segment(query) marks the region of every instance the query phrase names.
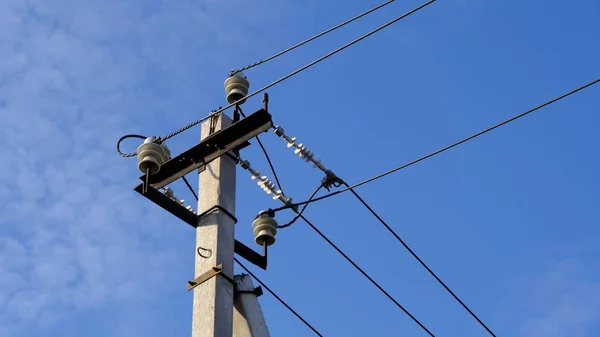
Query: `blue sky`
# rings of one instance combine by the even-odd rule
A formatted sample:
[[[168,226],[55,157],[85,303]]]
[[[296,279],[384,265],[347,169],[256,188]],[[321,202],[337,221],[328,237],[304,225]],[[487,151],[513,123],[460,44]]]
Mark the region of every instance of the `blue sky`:
[[[222,84],[229,70],[256,61],[373,6],[378,1],[166,1],[0,0],[0,266],[0,337],[190,335],[192,296],[184,290],[187,280],[193,277],[194,231],[133,191],[138,176],[135,161],[119,158],[113,149],[117,138],[126,133],[164,135],[226,103]],[[600,164],[597,157],[600,88],[593,87],[456,149],[360,188],[359,192],[499,336],[536,337],[586,337],[600,334],[599,208]],[[311,148],[326,165],[352,184],[429,152],[598,77],[600,3],[590,0],[529,2],[515,1],[440,0],[413,16],[270,90],[273,119]],[[425,336],[423,332],[317,236],[302,221],[281,232],[271,251],[269,270],[255,272],[326,336],[392,335]],[[438,336],[485,336],[485,331],[463,311],[351,195],[344,194],[310,206],[306,215]],[[286,56],[247,72],[253,88],[258,88],[420,3],[401,0],[345,29],[332,34]],[[318,185],[322,174],[301,161],[273,134],[262,136],[277,167],[287,194],[301,201]],[[238,239],[252,245],[251,220],[259,210],[277,205],[240,169],[236,211]],[[272,336],[311,336],[311,332],[266,293],[260,299]],[[169,141],[172,153],[182,152],[199,139],[197,127]],[[255,145],[242,153],[263,173],[269,168]],[[246,113],[260,108],[260,98],[245,103]],[[173,185],[176,192],[191,200],[182,185]],[[279,213],[278,219],[284,223],[292,214]],[[138,143],[123,144],[133,150]]]

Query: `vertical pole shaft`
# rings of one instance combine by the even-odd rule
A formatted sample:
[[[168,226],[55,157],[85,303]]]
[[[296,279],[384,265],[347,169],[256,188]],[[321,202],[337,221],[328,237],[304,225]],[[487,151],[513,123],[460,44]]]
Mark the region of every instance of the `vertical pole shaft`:
[[[227,278],[233,279],[234,233],[234,220],[223,212],[216,210],[205,217],[199,220],[196,232],[196,248],[201,247],[207,251],[206,258],[195,254],[195,278],[222,263],[222,275],[217,275],[196,287],[193,292],[192,337],[233,337],[233,311],[234,289],[232,284]],[[234,214],[235,210],[236,162],[227,156],[221,156],[207,165],[205,170],[199,173],[199,189],[198,213],[204,212],[216,205],[220,205]],[[231,119],[224,114],[219,114],[202,124],[202,139],[217,131],[231,124]]]
[[[269,337],[270,335],[260,306],[255,291],[252,281],[249,275],[236,275],[235,278],[237,285],[237,293],[234,302],[234,314],[233,318],[234,330],[234,337]]]

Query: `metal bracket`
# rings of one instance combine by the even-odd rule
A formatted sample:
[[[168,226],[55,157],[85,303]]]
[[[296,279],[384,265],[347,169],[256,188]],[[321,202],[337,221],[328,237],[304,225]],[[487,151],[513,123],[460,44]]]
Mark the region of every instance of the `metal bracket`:
[[[261,286],[259,286],[251,290],[236,290],[235,289],[234,294],[253,294],[257,297],[258,297],[264,294],[264,293]]]
[[[186,223],[193,227],[197,227],[197,215],[193,212],[187,209],[181,205],[151,186],[147,186],[147,190],[145,193],[143,183],[134,188],[134,190],[180,219]]]
[[[268,263],[267,255],[267,251],[266,244],[263,248],[263,255],[261,255],[242,243],[235,239],[234,248],[234,252],[255,265],[265,270],[267,269],[267,261]]]
[[[237,218],[230,212],[225,208],[220,205],[216,205],[212,207],[199,214],[197,217],[197,222],[198,222],[203,218],[207,216],[217,210],[221,211],[224,213],[233,220],[235,225],[238,221]],[[196,227],[198,226],[193,226]]]
[[[166,162],[162,165],[157,173],[148,176],[144,175],[139,178],[143,181],[147,181],[155,189],[161,188],[178,179],[195,169],[200,167],[228,152],[234,150],[244,144],[250,139],[261,133],[266,131],[272,127],[271,115],[262,108],[256,112],[207,137],[198,144]]]
[[[188,282],[187,290],[189,291],[191,290],[215,276],[220,275],[234,286],[235,289],[236,284],[234,280],[225,274],[223,272],[223,268],[222,264],[219,264],[199,276],[193,280],[189,281]]]

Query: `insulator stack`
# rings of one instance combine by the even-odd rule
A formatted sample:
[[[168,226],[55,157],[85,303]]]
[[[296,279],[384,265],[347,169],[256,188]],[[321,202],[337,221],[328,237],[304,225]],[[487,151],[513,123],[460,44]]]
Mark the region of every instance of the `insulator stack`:
[[[252,180],[257,180],[257,184],[268,194],[272,194],[273,200],[279,200],[285,204],[291,204],[292,199],[284,195],[281,190],[277,190],[275,183],[270,180],[267,176],[261,176],[259,171],[253,169],[250,164],[247,160],[240,160],[241,167],[250,172],[252,176]]]
[[[183,199],[178,199],[175,195],[173,191],[170,187],[165,186],[162,193],[166,196],[170,198],[172,200],[183,206],[188,210],[192,212],[194,212],[192,206],[185,206],[185,200]]]
[[[294,147],[294,153],[306,162],[312,162],[314,168],[318,168],[327,174],[328,170],[322,165],[321,160],[315,158],[313,152],[311,151],[302,143],[298,144],[295,137],[292,138],[285,134],[284,130],[280,126],[276,126],[274,131],[278,136],[283,138],[286,142],[288,148]]]

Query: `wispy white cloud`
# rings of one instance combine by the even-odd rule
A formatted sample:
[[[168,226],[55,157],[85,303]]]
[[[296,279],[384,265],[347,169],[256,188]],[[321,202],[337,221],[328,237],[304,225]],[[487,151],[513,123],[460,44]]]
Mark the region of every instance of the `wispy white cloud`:
[[[168,277],[169,267],[176,259],[175,247],[160,246],[159,238],[167,232],[152,205],[135,197],[131,187],[137,176],[133,162],[125,163],[114,154],[114,142],[133,121],[154,118],[166,97],[152,88],[160,84],[147,82],[150,76],[167,76],[171,86],[186,76],[185,65],[192,53],[182,51],[200,40],[216,45],[224,41],[244,43],[243,30],[246,21],[240,20],[236,26],[219,21],[209,14],[234,5],[211,1],[82,1],[5,0],[0,3],[0,197],[0,336],[15,336],[26,327],[41,328],[51,326],[72,312],[108,303],[145,299],[153,293],[153,286]],[[202,59],[217,58],[218,52],[206,47]],[[139,291],[137,281],[152,274],[152,282],[144,283],[144,291]]]
[[[523,325],[521,331],[523,336],[534,337],[593,337],[598,328],[598,317],[600,317],[600,281],[585,270],[579,262],[571,260],[557,262],[552,270],[534,280],[526,306]]]

